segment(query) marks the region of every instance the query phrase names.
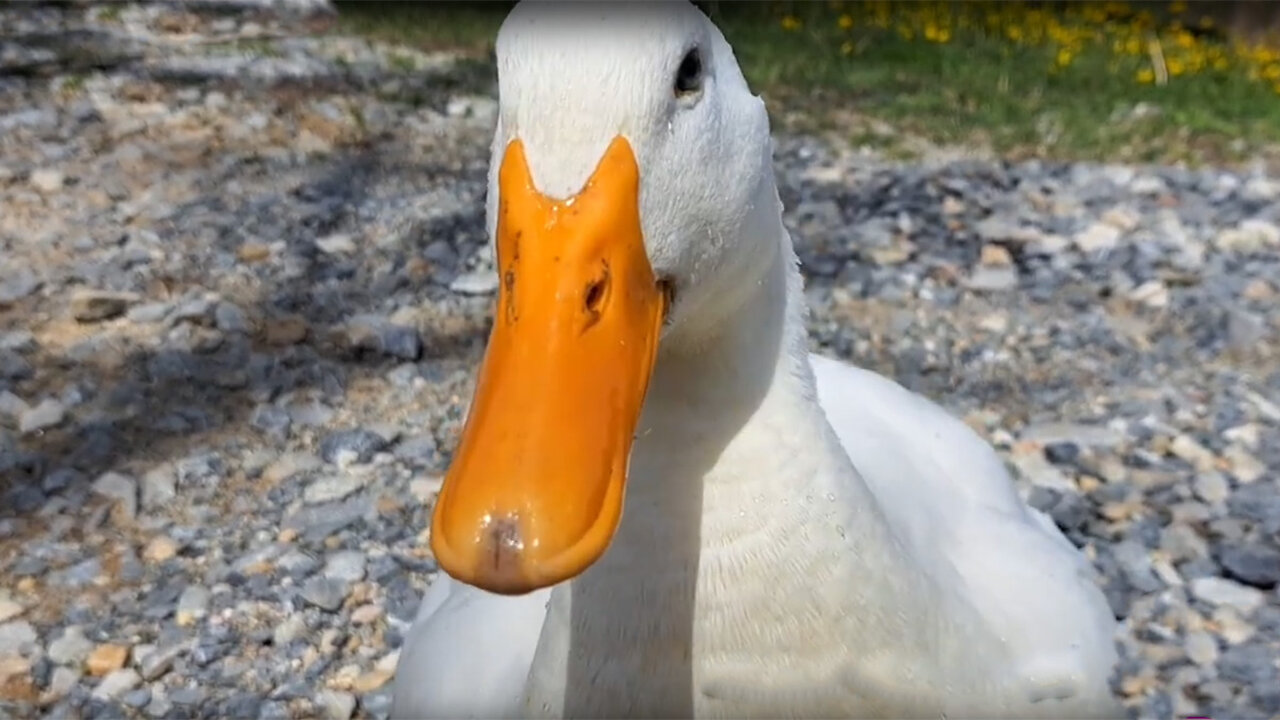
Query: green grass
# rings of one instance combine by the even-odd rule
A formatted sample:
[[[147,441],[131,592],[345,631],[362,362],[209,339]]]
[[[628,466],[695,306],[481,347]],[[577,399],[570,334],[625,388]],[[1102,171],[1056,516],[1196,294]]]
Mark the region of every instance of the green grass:
[[[896,4],[886,29],[868,23],[875,7],[859,3],[795,2],[712,2],[704,5],[733,45],[750,83],[765,95],[774,114],[805,118],[809,127],[838,132],[850,139],[893,148],[907,135],[945,144],[982,144],[1004,155],[1100,160],[1218,162],[1244,159],[1280,144],[1280,86],[1249,75],[1265,65],[1233,59],[1229,69],[1200,71],[1170,78],[1165,85],[1141,84],[1135,76],[1154,63],[1145,48],[1150,37],[1164,38],[1171,59],[1178,53],[1163,30],[1159,36],[1141,28],[1142,18],[1127,9],[1093,30],[1077,18],[1062,23],[1089,39],[1076,47],[1066,67],[1056,63],[1061,46],[1052,42],[1018,45],[1004,36],[1005,29],[957,29],[947,43],[921,40],[927,10],[923,4]],[[489,58],[494,37],[510,3],[402,3],[340,2],[341,30],[420,48],[457,50],[477,58]],[[1044,15],[1004,4],[1004,23],[1019,27],[1024,10],[1030,31],[1045,24]],[[1112,53],[1108,43],[1127,34],[1144,39],[1142,53]],[[1192,52],[1225,47],[1220,40],[1199,36]],[[869,132],[863,117],[893,126],[895,133]],[[852,27],[841,27],[839,17],[848,14],[855,21]]]

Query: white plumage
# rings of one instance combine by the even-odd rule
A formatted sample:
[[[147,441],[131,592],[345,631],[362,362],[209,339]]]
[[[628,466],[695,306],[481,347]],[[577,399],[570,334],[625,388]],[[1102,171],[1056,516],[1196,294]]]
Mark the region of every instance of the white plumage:
[[[500,107],[493,166],[513,137],[524,140],[533,177],[543,193],[564,198],[578,191],[611,136],[625,134],[640,165],[644,243],[655,273],[679,280],[676,309],[664,335],[632,452],[624,518],[605,556],[572,581],[520,597],[494,596],[440,575],[432,584],[404,645],[395,682],[395,717],[639,716],[756,717],[1120,717],[1107,683],[1115,661],[1114,619],[1082,556],[1045,517],[1024,505],[994,451],[967,427],[936,405],[885,378],[806,351],[802,286],[790,238],[782,225],[764,106],[749,92],[727,42],[692,5],[536,3],[518,5],[498,36]],[[695,46],[705,56],[705,86],[696,100],[672,98],[670,77],[686,52]],[[491,177],[488,223],[494,229],[496,184]]]

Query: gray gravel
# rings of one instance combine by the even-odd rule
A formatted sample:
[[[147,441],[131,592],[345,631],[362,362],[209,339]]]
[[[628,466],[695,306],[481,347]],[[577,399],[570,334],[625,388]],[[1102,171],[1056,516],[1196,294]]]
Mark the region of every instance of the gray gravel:
[[[494,110],[492,82],[452,59],[312,33],[326,18],[300,5],[220,2],[195,5],[25,5],[0,12],[0,32],[13,39],[0,54],[0,564],[0,717],[385,717],[390,675],[421,593],[437,570],[420,535],[461,424],[497,281],[482,227],[487,148]],[[1117,689],[1136,718],[1196,714],[1233,719],[1280,717],[1280,310],[1280,179],[1259,171],[1038,163],[1004,164],[940,149],[907,164],[824,138],[779,134],[775,162],[808,281],[813,345],[890,375],[960,414],[1005,455],[1026,498],[1049,514],[1095,563],[1122,626]],[[60,45],[41,34],[54,28],[73,39]]]

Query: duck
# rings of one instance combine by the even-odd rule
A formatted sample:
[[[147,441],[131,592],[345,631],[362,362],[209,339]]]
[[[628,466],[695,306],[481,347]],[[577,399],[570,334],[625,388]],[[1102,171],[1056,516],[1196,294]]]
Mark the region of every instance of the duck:
[[[439,567],[402,642],[392,689],[392,718],[636,717],[1123,718],[1109,680],[1116,665],[1116,622],[1088,559],[1042,514],[1025,504],[994,447],[940,405],[884,376],[809,350],[803,280],[772,168],[773,144],[766,104],[750,88],[722,31],[700,10],[687,2],[603,3],[524,0],[506,15],[495,41],[498,94],[485,215],[499,279],[493,322],[460,439],[431,511],[430,546]]]

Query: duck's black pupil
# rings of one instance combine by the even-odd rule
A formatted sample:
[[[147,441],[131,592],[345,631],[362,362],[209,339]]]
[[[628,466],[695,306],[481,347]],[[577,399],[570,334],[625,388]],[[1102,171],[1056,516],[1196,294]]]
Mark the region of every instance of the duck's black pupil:
[[[675,81],[675,90],[677,94],[682,95],[691,93],[700,89],[702,80],[702,66],[700,56],[696,49],[686,54],[678,69]]]

